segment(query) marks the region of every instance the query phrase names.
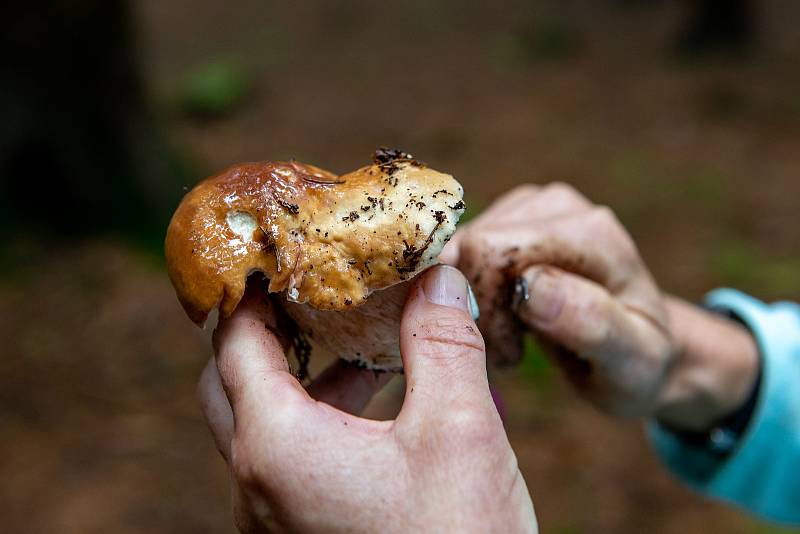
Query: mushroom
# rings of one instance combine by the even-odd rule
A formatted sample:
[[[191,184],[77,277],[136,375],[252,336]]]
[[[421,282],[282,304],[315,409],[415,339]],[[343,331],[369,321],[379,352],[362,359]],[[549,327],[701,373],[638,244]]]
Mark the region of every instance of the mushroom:
[[[373,370],[400,371],[399,322],[409,279],[433,264],[453,233],[464,208],[462,187],[452,176],[435,171],[400,150],[378,149],[373,164],[341,176],[293,160],[239,164],[201,182],[183,198],[168,227],[165,248],[168,271],[178,297],[188,316],[201,327],[215,307],[223,318],[229,316],[241,300],[249,274],[260,272],[269,280],[268,291],[297,325],[297,330],[310,344],[312,351],[332,354]]]

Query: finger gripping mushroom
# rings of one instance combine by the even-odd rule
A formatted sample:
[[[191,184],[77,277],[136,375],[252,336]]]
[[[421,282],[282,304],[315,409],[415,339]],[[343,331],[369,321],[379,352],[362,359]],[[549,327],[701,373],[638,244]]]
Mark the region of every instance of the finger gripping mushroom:
[[[399,356],[399,320],[407,290],[403,283],[435,262],[464,210],[462,186],[451,176],[434,170],[400,150],[380,149],[375,153],[373,164],[341,176],[293,160],[239,164],[201,182],[185,196],[173,216],[167,232],[165,248],[168,273],[188,317],[201,326],[215,307],[224,318],[231,314],[243,296],[248,275],[260,271],[269,281],[268,290],[311,341],[312,350],[330,353],[372,369],[397,371],[403,368]]]

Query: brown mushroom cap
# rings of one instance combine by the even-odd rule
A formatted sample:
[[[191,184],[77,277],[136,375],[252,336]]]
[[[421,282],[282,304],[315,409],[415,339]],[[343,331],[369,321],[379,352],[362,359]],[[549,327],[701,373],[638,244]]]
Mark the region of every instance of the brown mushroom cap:
[[[249,163],[234,166],[200,183],[186,195],[173,216],[167,233],[165,250],[168,272],[181,303],[192,321],[203,324],[211,310],[218,306],[223,317],[231,314],[243,295],[248,275],[259,270],[270,280],[269,292],[284,292],[288,301],[306,303],[317,310],[346,310],[361,305],[373,291],[387,288],[409,278],[434,263],[464,210],[462,187],[450,176],[431,169],[398,151],[378,151],[374,164],[341,176],[296,161]]]

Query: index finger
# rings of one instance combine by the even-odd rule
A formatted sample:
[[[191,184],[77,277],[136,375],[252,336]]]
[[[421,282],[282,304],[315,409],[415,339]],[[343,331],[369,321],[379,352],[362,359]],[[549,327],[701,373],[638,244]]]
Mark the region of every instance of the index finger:
[[[289,404],[311,400],[290,371],[281,342],[273,332],[276,324],[276,315],[269,300],[260,288],[260,284],[249,285],[242,300],[229,318],[220,320],[213,337],[216,361],[223,387],[234,414],[234,424],[238,427],[242,419],[258,414],[259,418],[279,415]]]
[[[510,291],[516,278],[528,268],[537,265],[552,265],[594,281],[617,296],[627,291],[630,278],[629,274],[638,264],[638,254],[630,238],[609,221],[606,209],[597,208],[528,224],[509,224],[475,228],[462,237],[460,265],[470,280],[483,313],[478,324],[485,336],[489,353],[494,363],[515,363],[521,356],[521,335],[525,329],[514,319]]]

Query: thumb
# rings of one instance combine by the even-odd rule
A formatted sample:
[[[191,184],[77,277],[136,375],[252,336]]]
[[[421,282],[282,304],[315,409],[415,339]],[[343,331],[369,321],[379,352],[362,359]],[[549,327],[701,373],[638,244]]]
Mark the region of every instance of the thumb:
[[[419,277],[411,289],[404,309],[400,330],[400,343],[407,384],[403,411],[436,408],[459,401],[491,405],[491,397],[488,385],[484,342],[473,318],[473,310],[478,311],[466,280],[458,270],[449,266],[438,266],[430,269]]]
[[[642,334],[622,303],[611,295],[606,288],[586,278],[549,266],[536,266],[526,270],[522,277],[528,293],[519,300],[520,304],[516,311],[518,317],[532,330],[544,335],[547,339],[590,361],[603,366],[613,362],[616,355],[633,351],[641,341]]]

